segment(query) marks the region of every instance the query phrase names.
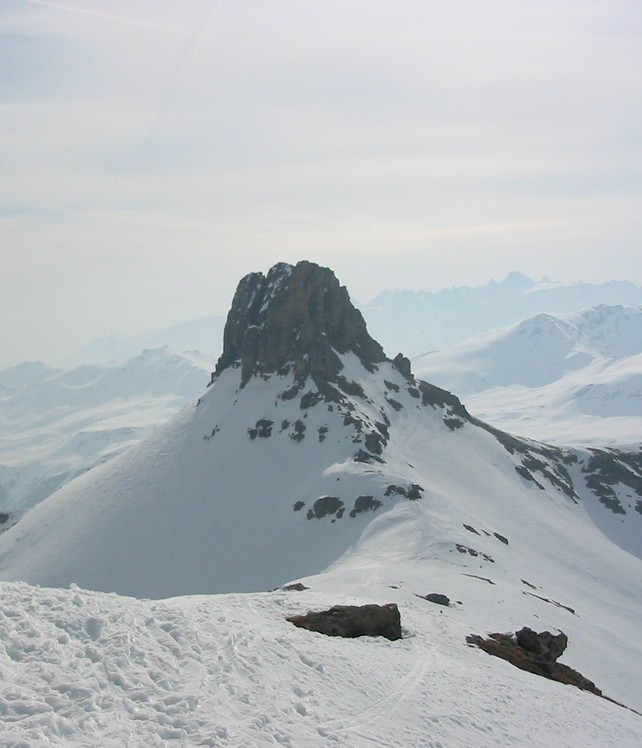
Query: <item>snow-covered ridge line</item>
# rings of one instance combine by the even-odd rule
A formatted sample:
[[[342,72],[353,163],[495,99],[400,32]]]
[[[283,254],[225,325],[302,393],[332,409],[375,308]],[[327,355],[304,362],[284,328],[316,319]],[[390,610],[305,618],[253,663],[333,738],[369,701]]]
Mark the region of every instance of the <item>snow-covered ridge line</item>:
[[[560,315],[541,314],[512,326],[485,333],[448,350],[419,357],[413,363],[419,375],[457,392],[462,396],[472,412],[503,429],[558,443],[588,446],[610,445],[634,445],[642,442],[642,306],[601,306],[572,314]]]
[[[43,499],[77,475],[116,456],[167,420],[189,401],[198,396],[206,385],[214,360],[194,353],[180,354],[165,348],[146,351],[120,364],[84,366],[69,370],[54,369],[43,364],[26,364],[0,372],[0,381],[7,385],[0,395],[0,509],[26,509]]]

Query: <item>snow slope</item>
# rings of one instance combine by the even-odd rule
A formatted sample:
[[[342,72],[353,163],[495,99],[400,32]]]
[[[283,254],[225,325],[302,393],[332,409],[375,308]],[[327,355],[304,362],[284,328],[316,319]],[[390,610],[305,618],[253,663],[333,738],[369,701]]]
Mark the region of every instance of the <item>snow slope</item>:
[[[330,588],[371,590],[375,596],[412,581],[412,592],[442,591],[471,610],[468,625],[504,629],[531,623],[563,628],[577,644],[576,664],[611,696],[639,709],[640,682],[629,666],[642,655],[637,629],[642,611],[642,499],[615,515],[586,487],[586,477],[571,453],[538,452],[539,447],[508,438],[503,445],[496,434],[464,416],[444,393],[427,388],[426,405],[394,366],[384,362],[373,376],[349,354],[345,358],[345,378],[362,386],[366,396],[349,398],[350,407],[321,401],[305,409],[300,402],[309,392],[305,386],[294,399],[281,397],[292,388],[288,375],[253,379],[239,390],[239,369],[227,368],[202,398],[144,441],[111,462],[80,477],[43,502],[0,537],[1,578],[63,588],[74,582],[83,587],[144,597],[271,589],[297,577],[318,573],[333,563]],[[389,419],[388,439],[378,460],[354,461],[374,423]],[[421,486],[416,501],[388,491],[391,485],[406,489]],[[371,496],[382,504],[357,514],[359,496]],[[572,484],[565,484],[564,460],[577,471]],[[328,495],[343,503],[321,510]],[[624,503],[629,487],[615,486]],[[260,421],[273,421],[271,436],[267,429]],[[599,649],[603,658],[598,664],[592,653]],[[491,606],[492,619],[481,612]],[[600,615],[592,615],[598,599]]]
[[[443,608],[419,599],[407,591],[363,584],[342,592],[329,577],[324,585],[329,591],[285,592],[186,597],[155,602],[71,589],[43,589],[19,583],[1,583],[0,660],[4,687],[0,696],[1,744],[4,748],[47,746],[129,748],[172,745],[229,747],[282,745],[297,748],[384,746],[526,746],[637,748],[642,740],[642,717],[595,696],[523,672],[464,644],[471,625],[466,615],[468,600],[456,608]],[[284,620],[286,615],[348,602],[399,601],[405,638],[395,643],[377,639],[336,639],[298,629]]]
[[[412,362],[417,374],[462,395],[471,412],[505,430],[556,443],[573,444],[634,444],[642,441],[642,307],[600,306],[572,314],[560,315],[541,314],[509,327],[482,334],[450,349],[418,357]]]
[[[383,292],[362,309],[372,335],[382,343],[388,353],[393,354],[400,350],[412,357],[431,351],[449,348],[483,332],[510,325],[540,313],[562,314],[602,305],[642,305],[642,288],[625,281],[610,281],[600,285],[584,283],[564,284],[547,280],[535,281],[517,272],[512,272],[501,282],[492,281],[486,285],[477,288],[455,287],[434,292],[401,290]]]
[[[146,351],[118,365],[89,365],[70,370],[55,369],[40,363],[24,364],[0,372],[0,509],[13,511],[29,508],[80,473],[115,456],[163,423],[204,388],[214,362],[198,354],[177,354],[166,348]]]

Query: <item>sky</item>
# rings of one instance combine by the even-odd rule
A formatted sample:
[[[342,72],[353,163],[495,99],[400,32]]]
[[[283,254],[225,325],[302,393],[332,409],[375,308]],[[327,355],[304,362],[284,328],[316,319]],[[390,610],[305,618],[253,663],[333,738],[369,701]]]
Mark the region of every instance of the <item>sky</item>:
[[[0,368],[31,358],[53,363],[88,342],[113,332],[138,332],[226,311],[239,278],[250,271],[265,271],[276,262],[308,259],[332,267],[357,301],[364,303],[384,289],[437,289],[457,285],[481,285],[514,271],[564,282],[626,279],[642,285],[642,4],[637,0],[449,0],[180,0],[4,0],[0,5],[0,330]]]

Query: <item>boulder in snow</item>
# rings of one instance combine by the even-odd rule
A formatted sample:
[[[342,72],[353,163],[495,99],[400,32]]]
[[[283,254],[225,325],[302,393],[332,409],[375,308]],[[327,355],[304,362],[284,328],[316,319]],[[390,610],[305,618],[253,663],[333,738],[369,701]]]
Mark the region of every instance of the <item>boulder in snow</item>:
[[[360,606],[335,606],[328,610],[287,617],[287,620],[296,626],[328,635],[352,638],[363,636],[382,636],[392,641],[401,639],[401,631],[400,614],[396,604],[391,603],[383,605],[371,604]]]

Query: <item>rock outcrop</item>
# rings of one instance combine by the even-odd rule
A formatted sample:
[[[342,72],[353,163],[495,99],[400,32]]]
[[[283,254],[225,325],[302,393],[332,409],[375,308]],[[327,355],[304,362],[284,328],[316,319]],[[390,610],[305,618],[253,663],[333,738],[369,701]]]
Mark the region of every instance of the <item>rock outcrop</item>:
[[[432,603],[444,606],[450,606],[450,598],[444,594],[438,593],[430,593],[424,596],[418,595],[420,597]]]
[[[286,620],[298,627],[328,635],[349,638],[354,638],[364,636],[381,636],[392,641],[401,639],[401,630],[400,613],[395,603],[383,605],[372,604],[360,606],[345,606],[339,605],[325,611],[311,612],[304,615],[289,616]]]
[[[235,294],[225,327],[223,352],[217,363],[213,378],[229,367],[240,365],[242,386],[254,375],[293,372],[298,382],[310,375],[322,392],[324,383],[337,381],[343,366],[337,354],[354,353],[366,367],[387,360],[382,348],[368,333],[362,315],[351,303],[346,288],[340,285],[332,271],[307,261],[301,261],[294,266],[284,263],[274,265],[267,274],[252,273],[241,279]]]
[[[487,639],[473,634],[466,638],[468,643],[476,646],[489,654],[504,659],[520,669],[566,684],[572,685],[605,698],[599,688],[591,681],[575,670],[556,661],[566,648],[568,640],[565,634],[561,632],[555,635],[547,631],[538,633],[525,626],[514,634],[506,633],[491,633]]]
[[[562,632],[555,635],[547,631],[537,633],[528,627],[524,627],[515,633],[516,642],[523,649],[529,652],[544,662],[553,663],[557,660],[566,649],[568,642],[567,636]]]

